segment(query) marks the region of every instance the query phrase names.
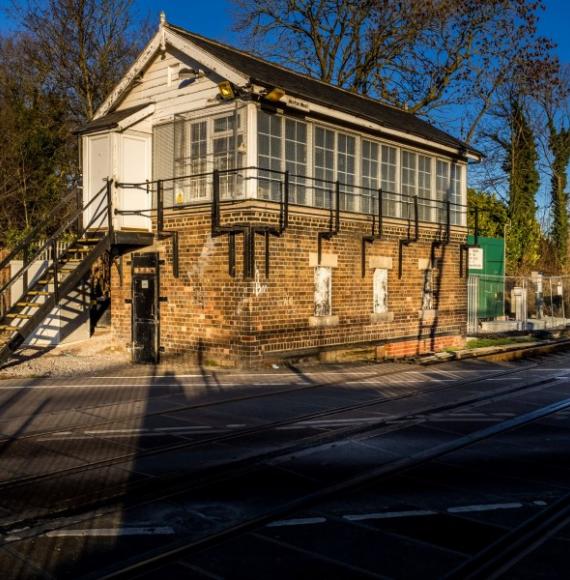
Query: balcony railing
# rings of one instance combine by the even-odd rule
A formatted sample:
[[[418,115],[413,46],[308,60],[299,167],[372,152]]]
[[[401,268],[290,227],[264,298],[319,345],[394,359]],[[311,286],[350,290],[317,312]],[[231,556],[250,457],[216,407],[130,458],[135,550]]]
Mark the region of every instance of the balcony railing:
[[[467,206],[453,201],[451,191],[446,199],[436,199],[400,193],[338,181],[327,180],[258,167],[243,167],[174,177],[140,183],[118,183],[116,187],[138,189],[152,194],[154,211],[160,205],[163,210],[173,210],[212,202],[214,174],[218,175],[220,200],[228,202],[246,199],[259,199],[284,203],[286,175],[288,175],[288,204],[336,210],[336,198],[340,210],[371,215],[381,215],[386,218],[394,218],[408,221],[413,220],[435,224],[466,225]],[[118,213],[137,213],[136,211],[122,212],[119,207]],[[338,187],[339,195],[335,195]]]

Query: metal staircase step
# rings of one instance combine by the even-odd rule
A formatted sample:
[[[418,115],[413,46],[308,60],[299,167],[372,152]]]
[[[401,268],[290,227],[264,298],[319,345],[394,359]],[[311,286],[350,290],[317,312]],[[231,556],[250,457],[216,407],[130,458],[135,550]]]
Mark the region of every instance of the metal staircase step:
[[[8,313],[6,316],[6,318],[15,319],[31,319],[32,317],[33,316],[28,314],[14,313]]]
[[[16,326],[4,325],[0,325],[0,332],[13,332],[17,330],[17,328]]]
[[[26,292],[26,295],[35,296],[49,296],[51,293],[47,291],[42,291],[32,290]]]
[[[23,302],[17,302],[16,305],[20,307],[31,307],[38,308],[42,306],[42,304],[41,303],[31,302],[21,301]]]

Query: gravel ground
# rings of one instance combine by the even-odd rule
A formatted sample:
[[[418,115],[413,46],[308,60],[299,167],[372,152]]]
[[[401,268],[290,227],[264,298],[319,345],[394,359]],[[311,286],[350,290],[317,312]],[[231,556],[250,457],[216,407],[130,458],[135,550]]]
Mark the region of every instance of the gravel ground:
[[[121,351],[111,346],[111,334],[109,329],[99,329],[91,339],[74,343],[62,345],[55,348],[28,348],[21,351],[0,369],[0,379],[19,377],[79,376],[126,368],[129,364],[129,354]]]

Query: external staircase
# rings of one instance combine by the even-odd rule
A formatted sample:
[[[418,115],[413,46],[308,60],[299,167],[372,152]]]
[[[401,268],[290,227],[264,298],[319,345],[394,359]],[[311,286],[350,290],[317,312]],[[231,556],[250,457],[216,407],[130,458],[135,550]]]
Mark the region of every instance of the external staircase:
[[[23,266],[0,287],[0,365],[5,361],[30,338],[61,300],[76,288],[88,275],[94,262],[106,252],[120,253],[152,243],[152,234],[145,232],[117,232],[113,229],[112,190],[110,180],[103,189],[84,206],[71,213],[51,236],[47,237],[45,224],[38,224],[29,235],[11,251],[0,264],[0,271],[9,266],[11,261],[18,258],[23,259]],[[69,214],[69,206],[74,205],[78,195],[75,189],[52,210],[54,215],[61,213]],[[5,300],[9,292],[13,295],[10,301]]]

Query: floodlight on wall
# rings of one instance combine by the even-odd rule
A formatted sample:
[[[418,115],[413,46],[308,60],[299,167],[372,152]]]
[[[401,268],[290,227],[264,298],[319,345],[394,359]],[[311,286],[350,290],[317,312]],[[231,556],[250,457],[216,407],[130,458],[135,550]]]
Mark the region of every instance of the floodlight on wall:
[[[222,100],[230,100],[235,98],[235,93],[233,89],[232,84],[228,81],[224,81],[218,84],[219,94]]]
[[[279,87],[275,87],[268,93],[265,96],[266,99],[272,102],[277,102],[281,100],[285,95],[285,91]]]
[[[179,71],[178,77],[180,81],[194,81],[205,76],[204,70],[200,69],[196,69],[185,67]]]

